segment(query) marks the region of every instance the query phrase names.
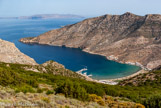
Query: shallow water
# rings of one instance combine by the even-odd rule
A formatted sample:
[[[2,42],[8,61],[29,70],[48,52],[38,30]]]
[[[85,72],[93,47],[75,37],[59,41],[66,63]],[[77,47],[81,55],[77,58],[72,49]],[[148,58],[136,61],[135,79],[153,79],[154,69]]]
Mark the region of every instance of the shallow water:
[[[117,78],[127,76],[132,74],[141,69],[139,67],[125,64],[121,64],[116,62],[107,60],[105,57],[97,55],[87,53],[80,50],[81,49],[67,48],[54,46],[40,45],[35,44],[33,45],[24,44],[18,41],[20,38],[24,37],[37,36],[41,34],[50,30],[59,28],[62,26],[75,23],[80,21],[83,19],[63,19],[37,20],[13,20],[10,19],[6,20],[0,20],[0,38],[10,41],[15,43],[15,44],[22,52],[35,59],[37,63],[44,63],[45,61],[52,60],[56,61],[64,65],[65,65],[65,67],[74,71],[77,71],[83,68],[87,67],[87,75],[92,74],[92,78],[97,79],[106,79]]]

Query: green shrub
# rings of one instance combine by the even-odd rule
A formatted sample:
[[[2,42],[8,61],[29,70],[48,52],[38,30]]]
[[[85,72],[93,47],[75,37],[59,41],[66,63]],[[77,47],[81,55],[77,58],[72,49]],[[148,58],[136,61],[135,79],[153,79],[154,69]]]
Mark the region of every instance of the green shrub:
[[[27,92],[34,93],[35,91],[32,87],[28,85],[23,85],[25,86],[18,87],[16,88],[16,92],[20,92],[27,93]]]
[[[96,102],[101,105],[104,106],[105,104],[105,103],[102,98],[103,97],[98,96],[94,94],[90,94],[89,96],[89,100],[95,102]]]
[[[47,103],[50,103],[50,99],[45,97],[43,97],[42,100]]]
[[[49,90],[45,93],[48,95],[55,93],[54,92],[50,90]]]
[[[38,88],[37,91],[37,93],[42,93],[43,91],[43,89]]]
[[[161,108],[161,95],[156,95],[152,96],[145,100],[143,103],[144,104],[146,108]]]
[[[22,82],[26,81],[22,78],[15,72],[11,70],[6,68],[1,68],[0,66],[0,85],[5,86],[10,86],[8,85],[13,86],[22,84]]]
[[[81,87],[79,83],[77,82],[73,83],[72,81],[68,80],[66,80],[64,84],[56,89],[56,93],[61,93],[65,94],[66,97],[69,97],[76,98],[83,101],[88,100],[88,96],[89,97],[87,92],[86,92],[85,88]]]
[[[37,88],[38,86],[38,85],[37,81],[33,79],[30,79],[25,82],[33,87]]]
[[[66,105],[65,108],[70,108],[70,107]]]

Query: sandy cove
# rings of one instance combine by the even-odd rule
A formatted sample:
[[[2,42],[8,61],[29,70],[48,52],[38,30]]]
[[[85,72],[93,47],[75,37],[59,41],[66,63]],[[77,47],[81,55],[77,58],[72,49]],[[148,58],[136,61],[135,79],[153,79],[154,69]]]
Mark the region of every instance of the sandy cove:
[[[116,81],[128,79],[136,76],[140,74],[146,73],[150,72],[148,71],[143,69],[141,70],[140,70],[137,72],[131,75],[124,77],[112,79],[107,80],[109,81]]]
[[[99,83],[107,84],[112,85],[117,85],[120,80],[123,80],[131,78],[136,76],[140,74],[146,73],[150,72],[148,71],[143,69],[131,75],[124,77],[112,79],[111,79],[97,80],[93,79],[90,77],[84,74],[80,73],[78,73],[85,77],[87,81],[91,81]]]

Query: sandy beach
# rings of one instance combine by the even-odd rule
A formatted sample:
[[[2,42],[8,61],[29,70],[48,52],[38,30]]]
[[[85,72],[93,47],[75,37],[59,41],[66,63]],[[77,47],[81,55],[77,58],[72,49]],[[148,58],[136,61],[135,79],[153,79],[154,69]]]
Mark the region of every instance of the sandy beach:
[[[149,71],[142,69],[137,72],[131,75],[124,77],[112,79],[111,79],[97,80],[93,79],[87,75],[86,74],[82,74],[82,72],[80,71],[76,73],[83,75],[81,76],[84,76],[87,81],[91,81],[99,83],[107,84],[112,85],[117,85],[118,83],[118,81],[127,79],[131,78],[140,74],[146,73],[150,72]],[[83,70],[83,69],[82,68],[82,70]]]
[[[99,83],[101,83],[113,85],[117,85],[119,81],[131,78],[136,76],[140,74],[146,73],[150,72],[148,71],[143,69],[131,75],[124,77],[112,79],[98,80]]]
[[[116,81],[128,79],[138,75],[141,74],[149,72],[149,71],[142,69],[137,72],[131,75],[124,77],[112,79],[108,79],[108,81]]]

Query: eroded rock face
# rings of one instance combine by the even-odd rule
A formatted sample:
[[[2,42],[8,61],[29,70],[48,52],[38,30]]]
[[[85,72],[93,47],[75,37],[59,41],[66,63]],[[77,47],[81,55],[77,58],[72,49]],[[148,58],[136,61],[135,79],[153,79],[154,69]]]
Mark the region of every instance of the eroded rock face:
[[[33,59],[19,51],[13,43],[6,41],[0,39],[0,60],[1,62],[12,63],[27,64],[34,65],[38,64],[33,60],[35,59]]]
[[[161,60],[161,15],[153,14],[155,15],[138,16],[128,12],[122,15],[106,15],[94,18],[87,19],[81,22],[71,25],[65,26],[65,27],[47,32],[37,37],[29,38],[24,38],[20,40],[21,42],[28,43],[33,43],[53,45],[60,46],[72,47],[77,48],[81,48],[85,51],[106,56],[109,59],[118,61],[118,62],[135,64],[149,69],[153,69],[159,65],[161,65],[159,60]]]

